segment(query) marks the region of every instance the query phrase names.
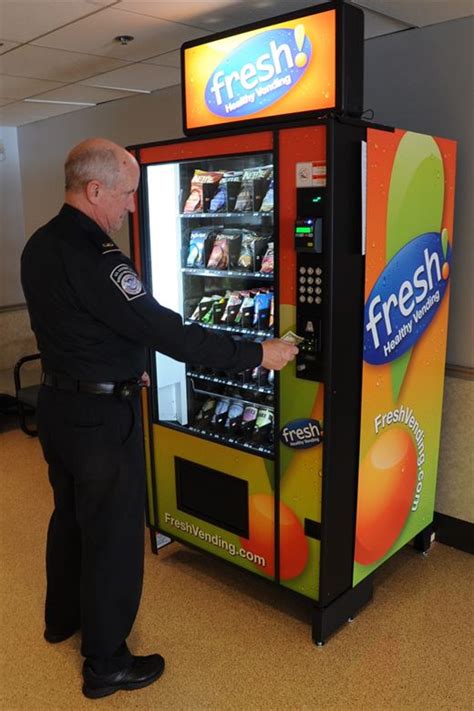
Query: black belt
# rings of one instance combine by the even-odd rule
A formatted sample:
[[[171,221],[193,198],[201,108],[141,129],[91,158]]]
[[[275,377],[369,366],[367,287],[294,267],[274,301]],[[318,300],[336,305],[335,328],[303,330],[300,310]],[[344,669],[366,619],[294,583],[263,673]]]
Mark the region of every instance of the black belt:
[[[42,383],[48,387],[59,390],[74,392],[81,392],[99,395],[115,395],[126,398],[144,387],[144,383],[139,379],[135,379],[119,382],[89,382],[80,380],[76,380],[67,376],[51,373],[44,373],[42,377]]]

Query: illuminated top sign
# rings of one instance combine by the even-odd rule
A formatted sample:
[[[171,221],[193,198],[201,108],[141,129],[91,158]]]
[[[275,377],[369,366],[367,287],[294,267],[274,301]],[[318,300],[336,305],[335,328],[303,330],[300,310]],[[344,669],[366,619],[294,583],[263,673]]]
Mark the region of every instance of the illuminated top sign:
[[[255,25],[246,31],[214,35],[211,39],[192,41],[182,46],[182,78],[184,105],[184,129],[187,134],[241,122],[252,123],[277,118],[299,117],[321,111],[342,108],[336,78],[337,57],[344,32],[337,30],[337,13],[344,10],[342,29],[348,12],[353,23],[353,12],[359,13],[356,20],[363,16],[359,9],[346,7],[337,10],[333,5],[325,5],[323,9],[313,9],[311,14],[297,13],[279,18],[277,24]],[[355,21],[358,30],[362,27],[361,22]]]

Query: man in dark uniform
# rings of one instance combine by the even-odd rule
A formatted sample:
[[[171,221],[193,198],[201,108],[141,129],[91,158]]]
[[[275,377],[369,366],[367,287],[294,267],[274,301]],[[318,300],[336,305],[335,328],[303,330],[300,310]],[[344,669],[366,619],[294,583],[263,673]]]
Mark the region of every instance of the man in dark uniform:
[[[279,370],[298,352],[294,346],[275,339],[259,343],[233,339],[195,325],[184,326],[180,315],[160,305],[143,286],[131,262],[111,239],[128,213],[134,211],[134,197],[139,181],[139,165],[127,151],[106,139],[90,139],[76,146],[67,157],[65,203],[58,215],[32,235],[22,255],[22,283],[45,374],[37,409],[39,436],[49,471],[55,505],[49,526],[47,542],[47,590],[45,610],[45,639],[52,643],[62,642],[81,628],[85,696],[96,699],[122,689],[139,689],[158,679],[165,666],[161,655],[133,656],[126,645],[138,608],[143,576],[145,481],[139,391],[145,380],[146,346],[179,360],[220,369],[239,371],[258,366]]]

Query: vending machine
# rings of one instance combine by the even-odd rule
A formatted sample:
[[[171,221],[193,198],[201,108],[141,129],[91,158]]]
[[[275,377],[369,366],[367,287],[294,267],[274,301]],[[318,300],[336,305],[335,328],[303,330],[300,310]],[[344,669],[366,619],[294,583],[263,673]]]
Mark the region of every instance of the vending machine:
[[[430,543],[438,455],[448,308],[454,195],[455,142],[362,121],[363,14],[354,7],[331,3],[187,44],[182,48],[184,139],[130,147],[141,167],[141,181],[131,225],[133,259],[145,283],[160,303],[180,313],[184,323],[256,341],[279,337],[298,344],[298,357],[278,374],[259,366],[241,373],[220,372],[203,364],[177,362],[160,353],[150,352],[151,387],[143,401],[148,482],[148,523],[154,550],[174,539],[189,544],[314,601],[313,638],[319,645],[371,598],[374,571],[409,540],[425,551]]]

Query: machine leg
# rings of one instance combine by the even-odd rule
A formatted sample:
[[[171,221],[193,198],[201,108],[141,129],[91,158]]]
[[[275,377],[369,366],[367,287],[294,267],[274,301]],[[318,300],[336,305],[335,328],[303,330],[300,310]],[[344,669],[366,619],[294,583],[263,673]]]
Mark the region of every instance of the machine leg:
[[[364,580],[355,587],[348,590],[325,607],[315,606],[313,610],[312,631],[313,640],[317,646],[322,646],[330,635],[345,623],[352,620],[361,608],[371,600],[373,593],[373,574]]]
[[[149,530],[150,538],[151,549],[153,554],[157,555],[158,553],[158,549],[156,541],[156,532],[150,526]]]
[[[415,550],[419,551],[426,556],[428,551],[431,546],[431,538],[433,531],[432,523],[415,536],[414,541],[414,546]]]

